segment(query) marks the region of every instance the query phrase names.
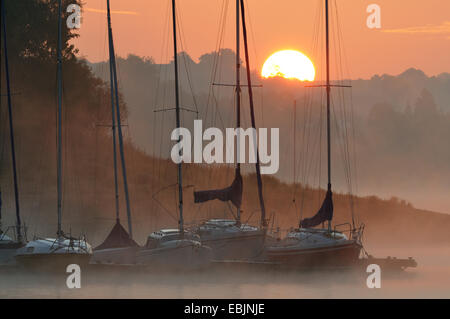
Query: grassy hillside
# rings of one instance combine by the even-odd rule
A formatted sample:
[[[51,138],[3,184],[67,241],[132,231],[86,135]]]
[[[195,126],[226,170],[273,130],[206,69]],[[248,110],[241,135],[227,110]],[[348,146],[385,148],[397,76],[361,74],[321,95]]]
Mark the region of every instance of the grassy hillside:
[[[63,225],[66,232],[71,230],[73,234],[86,233],[92,244],[98,244],[108,233],[114,222],[112,151],[111,138],[107,135],[78,135],[71,151],[67,145],[65,168],[64,207]],[[366,224],[365,240],[369,244],[415,245],[437,243],[450,243],[450,215],[418,210],[408,204],[397,199],[383,200],[376,197],[355,198],[355,210],[357,222]],[[134,231],[138,241],[142,243],[150,232],[161,227],[177,227],[176,176],[175,165],[169,160],[152,158],[128,144],[126,148],[126,154],[129,177]],[[20,173],[22,208],[24,219],[29,227],[29,235],[53,235],[56,228],[56,205],[54,151],[37,151],[34,155],[23,150],[20,157]],[[294,185],[283,183],[272,177],[264,176],[264,191],[268,217],[275,216],[274,226],[286,230],[297,225],[302,199],[304,216],[311,216],[318,208],[324,195],[324,190],[306,188],[296,185],[296,199],[294,204]],[[215,201],[198,205],[193,203],[193,190],[228,186],[233,177],[233,171],[230,167],[186,165],[184,177],[185,205],[185,219],[188,225],[206,218],[219,217],[232,217],[231,211],[226,203]],[[259,210],[255,174],[244,176],[243,220],[255,224],[259,222]],[[349,196],[335,193],[335,224],[351,221]],[[3,183],[6,217],[12,223],[11,188],[8,184]],[[126,218],[123,191],[121,187],[120,197],[122,222],[126,225]],[[22,144],[22,150],[33,147]],[[20,127],[27,127],[25,122]]]

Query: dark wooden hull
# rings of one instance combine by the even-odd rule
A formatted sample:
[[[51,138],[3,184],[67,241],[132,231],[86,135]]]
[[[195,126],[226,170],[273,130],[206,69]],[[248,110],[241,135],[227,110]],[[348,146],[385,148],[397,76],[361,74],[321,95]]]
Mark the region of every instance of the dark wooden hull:
[[[281,249],[268,249],[266,255],[269,260],[290,266],[294,266],[304,268],[317,268],[340,267],[350,267],[358,264],[360,252],[362,247],[360,243],[353,241],[348,241],[348,242],[325,247],[307,248],[294,248],[296,247]]]

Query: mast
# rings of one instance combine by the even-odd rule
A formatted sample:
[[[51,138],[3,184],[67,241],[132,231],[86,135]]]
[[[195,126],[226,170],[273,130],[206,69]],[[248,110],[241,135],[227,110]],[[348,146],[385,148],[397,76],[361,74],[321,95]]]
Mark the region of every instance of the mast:
[[[331,92],[330,81],[329,54],[329,25],[328,4],[328,0],[325,0],[326,20],[326,82],[327,104],[327,154],[328,176],[328,191],[331,191],[331,157],[330,128],[330,90]]]
[[[110,90],[111,96],[112,128],[113,150],[114,181],[115,199],[116,221],[118,222],[120,221],[119,214],[119,206],[118,183],[117,159],[116,127],[115,120],[115,100],[114,95],[115,91],[113,75],[113,67],[110,58]],[[107,4],[108,10],[107,14],[108,18],[108,31],[111,26],[110,11],[109,4],[109,0]]]
[[[240,111],[241,107],[241,99],[240,70],[240,16],[239,1],[241,0],[236,0],[236,125],[237,131],[236,156],[236,176],[240,174],[240,164],[239,160],[240,150],[240,131],[239,129],[241,125]],[[240,205],[237,209],[237,224],[240,225],[241,221],[241,209]]]
[[[249,96],[250,108],[251,120],[252,128],[256,129],[254,109],[253,95],[250,70],[249,57],[247,35],[246,24],[245,19],[245,15],[244,0],[240,0],[242,21],[243,34],[245,51],[246,67],[248,86],[248,92]],[[260,161],[258,148],[255,144],[256,152],[256,172],[258,188],[258,192],[261,211],[261,218],[260,225],[261,223],[261,228],[266,229],[267,225],[265,210],[265,205],[263,195],[262,183],[262,179],[260,171]]]
[[[178,68],[177,45],[176,20],[176,1],[172,0],[172,11],[173,29],[173,33],[174,65],[175,81],[176,115],[176,128],[179,129],[181,125],[180,122],[180,116],[179,93]],[[182,162],[177,164],[178,166],[178,177],[179,217],[179,229],[182,237],[184,235],[183,210],[183,200],[182,177]],[[180,146],[181,137],[178,137],[178,143]]]
[[[329,27],[328,0],[325,0],[326,30],[326,82],[327,104],[327,155],[328,177],[328,183],[327,188],[328,192],[331,192],[331,141],[330,134],[331,136],[330,123],[330,96],[331,92],[330,79],[329,51]],[[331,230],[331,222],[329,219],[328,224],[328,229]]]
[[[4,42],[5,69],[6,76],[7,92],[8,107],[10,135],[11,152],[12,160],[13,175],[14,189],[15,202],[16,214],[16,224],[17,240],[22,243],[21,217],[20,219],[19,193],[18,188],[16,161],[15,146],[14,136],[13,119],[12,109],[11,94],[10,86],[9,67],[8,59],[7,42],[6,18],[5,7],[4,1],[2,0],[1,4],[3,32]],[[0,213],[0,227],[1,225],[1,211]],[[0,211],[1,209],[1,203],[0,204]]]
[[[63,236],[61,224],[62,214],[62,56],[61,52],[62,48],[62,21],[61,17],[62,11],[62,1],[58,0],[58,34],[57,57],[57,75],[58,95],[57,136],[57,207],[58,223],[57,236],[59,237]]]
[[[119,150],[120,154],[125,196],[127,213],[128,225],[129,232],[130,238],[133,238],[132,227],[131,214],[131,210],[130,206],[128,186],[124,152],[123,139],[121,120],[120,114],[119,101],[117,79],[117,75],[114,46],[111,24],[110,6],[110,2],[111,1],[107,0],[108,31],[109,43],[110,65],[110,70],[112,67],[113,80],[114,84],[115,103],[115,107],[117,120],[117,125],[119,141]]]

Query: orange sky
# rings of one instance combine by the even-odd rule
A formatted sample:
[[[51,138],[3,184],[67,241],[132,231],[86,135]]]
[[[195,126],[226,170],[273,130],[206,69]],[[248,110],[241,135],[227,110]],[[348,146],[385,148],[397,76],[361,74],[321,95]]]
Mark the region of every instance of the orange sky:
[[[368,78],[375,74],[397,74],[411,67],[419,68],[429,75],[434,75],[444,72],[450,72],[450,0],[329,0],[338,4],[346,56],[350,64],[348,78]],[[310,56],[314,23],[318,5],[322,0],[247,0],[251,25],[250,37],[255,36],[251,43],[252,67],[260,70],[265,59],[274,52],[283,49],[297,49]],[[163,42],[169,35],[167,28],[167,10],[171,0],[111,0],[112,19],[116,53],[121,56],[131,53],[143,56],[151,56],[158,62],[165,62],[172,57],[172,46],[165,54]],[[216,46],[220,9],[224,0],[178,0],[177,5],[181,19],[185,42],[185,49],[195,61],[203,54],[213,51]],[[103,13],[106,7],[106,0],[85,0],[79,39],[74,41],[81,55],[94,62],[107,59],[106,15]],[[374,3],[381,5],[381,17],[382,29],[376,30],[367,28],[366,21],[368,14],[366,10],[367,6]],[[234,0],[228,0],[229,4],[228,16],[224,47],[234,49]],[[312,61],[320,69],[320,61]]]

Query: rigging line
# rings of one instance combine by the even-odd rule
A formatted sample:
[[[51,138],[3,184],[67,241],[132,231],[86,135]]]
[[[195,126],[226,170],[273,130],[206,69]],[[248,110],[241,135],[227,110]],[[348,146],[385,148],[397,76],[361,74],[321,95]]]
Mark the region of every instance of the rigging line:
[[[250,11],[248,2],[246,2],[245,5],[246,7],[249,24],[249,28],[252,40],[253,49],[255,56],[256,63],[258,66],[260,61],[259,59],[256,46],[256,40],[253,26],[252,22],[251,13]]]
[[[344,137],[344,141],[343,141],[345,149],[343,157],[345,157],[344,164],[345,172],[347,181],[351,212],[352,216],[352,225],[355,226],[354,219],[354,213],[352,191],[352,180],[350,154],[349,145],[350,143],[348,135],[348,128],[346,107],[345,98],[345,94],[339,90],[340,95],[342,102],[341,112],[344,131],[343,133]],[[336,26],[337,33],[336,37],[338,41],[338,60],[339,58],[338,72],[343,75],[342,66],[342,57],[341,53],[343,49],[341,47],[341,39],[340,26],[338,20],[338,14],[336,6],[335,8],[336,14],[337,28]]]
[[[133,234],[132,232],[131,209],[130,205],[127,178],[124,149],[122,132],[121,119],[121,114],[119,104],[119,100],[117,79],[116,58],[114,47],[113,36],[112,32],[111,25],[110,15],[108,15],[108,27],[110,59],[110,63],[112,64],[114,85],[115,93],[115,100],[116,104],[115,107],[117,122],[119,142],[119,147],[121,163],[123,184],[124,188],[127,215],[129,232],[131,239]],[[108,12],[109,10],[109,0],[108,3]]]
[[[319,177],[319,189],[320,187],[320,178],[322,158],[321,153],[322,155],[323,127],[323,116],[324,104],[322,99],[324,95],[323,92],[319,92],[321,99],[318,110],[319,110],[319,117],[318,126],[314,129],[315,125],[312,124],[313,116],[312,118],[313,113],[311,113],[309,136],[308,141],[312,144],[310,154],[309,160],[305,161],[306,165],[305,170],[305,177],[308,182],[311,177],[311,187],[314,187],[315,183],[314,180],[316,176]],[[321,199],[320,193],[318,193],[317,203],[320,205]],[[317,154],[319,156],[319,160],[316,159]],[[311,103],[310,108],[314,109]]]
[[[214,55],[214,63],[215,63],[213,72],[212,77],[210,81],[210,87],[214,103],[215,115],[216,120],[218,114],[222,126],[225,127],[224,121],[221,114],[220,109],[220,89],[218,89],[219,94],[217,97],[216,95],[213,84],[218,72],[218,80],[221,81],[222,77],[222,58],[221,60],[222,52],[222,47],[226,32],[227,18],[226,12],[228,11],[229,2],[227,1],[224,9],[223,16],[222,28],[221,33],[221,37],[218,41],[218,46]]]
[[[324,126],[323,128],[324,108],[324,100],[325,94],[322,90],[318,92],[320,101],[319,102],[319,124],[318,129],[319,133],[317,142],[312,141],[313,145],[317,145],[319,161],[317,161],[315,169],[312,166],[315,157],[316,151],[315,146],[311,155],[309,166],[307,170],[307,179],[309,180],[310,171],[314,171],[312,179],[312,185],[314,185],[314,174],[318,179],[318,189],[320,189],[320,184],[322,169],[322,156],[323,134]],[[318,23],[317,26],[317,31],[315,41],[315,50],[320,58],[320,60],[324,60],[324,53],[323,46],[319,45],[322,39],[321,35],[324,31],[323,1],[320,1],[319,9],[317,12]],[[317,205],[321,206],[320,205],[322,198],[321,193],[317,191]],[[322,76],[322,79],[325,78],[325,68],[322,68],[321,72]],[[313,99],[311,102],[311,107],[315,104]]]
[[[222,76],[222,62],[221,58],[222,44],[225,38],[226,26],[227,19],[226,18],[226,12],[228,11],[228,7],[229,1],[227,0],[226,5],[224,9],[223,16],[221,35],[221,37],[218,41],[218,47],[216,47],[216,51],[214,54],[212,78],[210,80],[210,92],[212,96],[214,103],[215,113],[216,119],[219,115],[219,119],[223,128],[226,127],[220,111],[219,103],[220,101],[220,89],[219,92],[219,96],[216,97],[213,85],[215,79],[217,75],[217,70],[219,70],[218,79],[221,80]],[[209,107],[209,100],[208,101],[206,113],[206,118]],[[209,99],[209,95],[208,98]]]
[[[184,110],[190,112],[196,113],[196,119],[199,120],[199,112],[196,94],[194,89],[193,82],[191,79],[191,74],[192,72],[187,53],[189,51],[186,44],[186,37],[184,31],[180,13],[177,7],[177,24],[179,33],[180,45],[183,59],[184,63],[184,67],[187,77],[189,87],[192,97],[195,109],[195,111],[183,108],[180,108],[180,110]],[[193,176],[193,166],[186,166],[184,170],[186,178],[186,180],[192,180]],[[183,120],[187,116],[183,114]],[[194,146],[192,144],[192,152]],[[193,61],[195,65],[196,63]]]
[[[342,154],[345,175],[348,188],[349,186],[349,192],[351,192],[351,185],[349,180],[350,174],[348,166],[348,158],[347,156],[348,150],[345,149],[348,144],[347,133],[347,127],[345,109],[345,101],[342,88],[337,90],[338,95],[338,99],[341,100],[341,103],[338,103],[339,110],[341,114],[342,130],[343,130],[342,134],[341,149]],[[341,48],[338,36],[336,35],[337,31],[337,27],[333,28],[334,42],[336,48],[335,53],[335,58],[337,62],[335,65],[336,67],[336,72],[338,75],[338,79],[342,79],[342,73],[341,66],[342,62],[340,52]],[[337,131],[340,127],[336,127]],[[336,123],[338,121],[336,117]]]
[[[342,45],[342,46],[339,52],[343,55],[344,59],[344,63],[341,64],[347,69],[347,74],[350,76],[351,72],[350,71],[350,65],[348,62],[347,54],[346,53],[346,49],[344,43],[344,39],[340,21],[338,9],[337,5],[335,3],[335,11],[337,27],[338,36],[340,40],[339,40]],[[351,77],[349,77],[350,80]]]
[[[324,135],[323,132],[324,126],[323,128],[324,108],[321,100],[320,114],[319,121],[319,153],[318,168],[318,189],[320,189],[321,180],[322,166],[322,150],[323,140]],[[319,200],[319,205],[320,203],[320,198]],[[323,96],[323,95],[324,94],[320,95]]]
[[[227,209],[228,207],[229,211],[233,217],[234,220],[238,219],[236,218],[238,217],[234,214],[233,209],[230,204],[229,201],[226,201]]]
[[[165,187],[164,187],[154,194],[152,196],[153,200],[155,200],[155,201],[162,209],[164,211],[171,217],[176,221],[178,221],[178,219],[176,216],[172,215],[172,212],[164,206],[162,202],[159,201],[155,196],[164,190],[174,186],[177,186],[177,184],[172,184]],[[176,194],[175,195],[176,197]]]
[[[307,118],[309,114],[310,109],[309,105],[306,100],[306,95],[305,97],[305,104],[303,117],[302,134],[302,148],[306,148],[306,150],[299,155],[301,155],[299,159],[301,165],[300,170],[301,178],[303,185],[301,194],[300,211],[300,219],[302,219],[304,206],[303,207],[304,201],[307,182],[305,178],[305,170],[306,162],[305,164],[306,154],[304,157],[303,153],[308,154],[309,154],[308,149],[309,144],[306,138],[307,134]]]
[[[177,8],[177,24],[179,31],[180,45],[183,58],[184,62],[184,66],[190,90],[192,95],[193,101],[197,114],[197,120],[198,118],[198,106],[194,88],[193,89],[193,84],[191,78],[191,70],[190,65],[187,60],[187,55],[188,49],[186,44],[185,46],[186,40],[184,30],[182,26],[181,15],[180,16],[179,11]]]
[[[348,163],[345,153],[345,137],[341,132],[339,128],[340,127],[337,118],[336,112],[334,108],[333,109],[334,121],[335,125],[335,129],[336,135],[338,139],[338,145],[340,146],[339,150],[341,151],[341,156],[344,168],[345,176],[348,183],[348,168],[347,161]],[[334,105],[334,100],[333,103]]]
[[[161,127],[160,141],[159,152],[159,159],[166,159],[163,155],[163,146],[164,136],[163,132],[165,131],[166,124],[167,124],[165,119],[166,115],[164,111],[162,114],[162,120],[160,121]],[[163,104],[167,104],[164,102],[167,101],[167,90],[168,86],[167,84],[170,62],[164,65],[164,80],[166,84],[163,85],[163,91],[162,100]],[[161,183],[162,177],[163,172],[167,173],[168,162],[164,160],[160,160],[158,167],[158,183]],[[166,39],[166,34],[169,33],[170,23],[170,4],[168,0],[167,5],[166,25],[165,34],[163,35],[163,39]],[[165,44],[165,52],[164,56],[169,56],[169,40],[171,35],[169,35]],[[163,65],[161,62],[161,68]]]
[[[95,141],[95,145],[93,165],[94,167],[93,175],[92,200],[94,204],[93,205],[96,211],[100,210],[99,209],[97,191],[97,176],[98,154],[98,139],[99,139],[98,135],[98,130],[97,126],[94,127]],[[99,123],[100,113],[100,108],[102,108],[104,104],[104,95],[103,93],[100,97],[98,103],[96,103],[95,123]],[[102,84],[102,93],[104,88]],[[102,62],[101,66],[102,68],[103,64]],[[103,75],[102,78],[103,80]]]
[[[308,158],[306,157],[304,161],[304,176],[307,183],[312,170],[312,165],[315,160],[314,155],[316,151],[317,146],[317,142],[315,142],[314,138],[318,134],[314,134],[313,115],[314,115],[313,110],[314,110],[312,102],[309,106],[308,119],[308,123],[307,125],[308,129],[306,139],[307,143],[307,147],[306,154],[310,154],[312,155]],[[320,121],[319,124],[321,124]]]
[[[62,163],[61,148],[62,136],[61,128],[62,116],[61,112],[62,106],[62,53],[61,47],[62,19],[61,15],[62,13],[62,4],[60,0],[58,2],[58,12],[57,10],[58,18],[57,52],[57,102],[57,110],[56,114],[57,120],[57,132],[56,136],[57,144],[57,209],[58,224],[57,231],[57,236],[59,237],[63,235],[61,227],[62,207],[62,190],[61,192],[62,185]]]
[[[302,114],[302,120],[303,120],[301,140],[302,140],[301,144],[301,148],[300,155],[298,159],[298,164],[296,161],[295,165],[300,167],[301,186],[300,199],[299,217],[301,221],[302,220],[303,212],[303,202],[306,185],[304,181],[303,180],[303,157],[304,159],[303,151],[305,146],[305,142],[304,139],[306,134],[305,131],[306,130],[305,125],[306,113],[307,107],[306,103],[307,99],[306,93],[303,97],[304,101],[303,103]],[[295,176],[296,179],[298,179],[298,176]]]
[[[311,140],[312,144],[312,149],[306,173],[307,174],[306,178],[309,180],[310,175],[311,177],[311,184],[314,188],[315,182],[315,178],[320,176],[321,161],[322,147],[322,134],[323,128],[322,124],[323,114],[323,106],[321,105],[319,109],[320,111],[320,117],[318,122],[319,124],[315,131],[311,130],[312,134]],[[320,180],[318,180],[319,186],[320,188]],[[316,156],[318,156],[319,160],[316,159]],[[320,205],[320,198],[319,203]]]
[[[347,167],[348,179],[348,183],[349,191],[351,194],[352,188],[351,174],[350,165],[350,159],[349,142],[348,131],[347,114],[345,105],[345,101],[343,101],[343,105],[341,110],[343,121],[344,136],[346,163]]]
[[[243,33],[245,57],[247,76],[248,88],[249,102],[250,106],[251,122],[253,128],[256,129],[256,125],[255,121],[253,100],[252,87],[249,58],[246,25],[245,11],[244,0],[240,0],[241,8],[242,27]],[[260,172],[260,165],[259,152],[257,147],[255,147],[256,155],[256,174],[258,185],[258,189],[259,199],[261,211],[261,227],[265,229],[267,227],[267,223],[265,215],[265,205],[263,197],[262,180]]]
[[[176,1],[172,0],[172,23],[173,41],[174,63],[174,74],[175,90],[176,122],[176,129],[179,129],[181,127],[180,116],[180,108],[179,110],[180,103],[178,69],[178,62],[177,39],[177,35],[176,12]],[[177,172],[178,194],[179,229],[183,237],[184,233],[183,216],[183,195],[182,172],[182,164],[181,162],[177,164]],[[180,138],[178,138],[178,142],[180,142]]]
[[[342,145],[341,145],[341,153],[343,153],[344,152],[344,150],[342,150]],[[345,171],[347,170],[347,167],[346,166],[344,166]],[[353,224],[354,223],[354,220],[352,219]],[[350,193],[349,193],[349,196],[350,196]],[[343,157],[345,157],[343,156]],[[337,121],[336,121],[337,122]],[[341,144],[342,144],[342,143]],[[342,155],[342,154],[341,154]],[[354,224],[353,225],[354,225]]]
[[[137,179],[138,177],[136,173],[137,172],[136,167],[136,155],[134,151],[130,151],[132,152],[128,152],[128,153],[131,158],[131,165],[129,162],[130,172],[130,178],[135,182],[129,185],[132,190],[130,198],[132,199],[136,199],[137,184],[138,186]],[[128,114],[127,115],[125,119],[125,123],[126,129],[125,133],[125,138],[126,144],[125,142],[124,148],[127,148],[127,145],[131,147],[133,144],[134,139],[133,138],[132,129],[130,128],[129,121],[128,113],[125,108],[124,112]],[[119,78],[120,76],[120,68],[119,70]],[[133,203],[136,201],[132,201]],[[138,222],[138,226],[140,225]]]
[[[298,184],[297,185],[296,172],[296,142],[297,128],[296,124],[297,116],[297,102],[298,101],[294,100],[293,113],[293,163],[293,198],[294,214],[297,215],[297,209],[296,196]],[[272,232],[273,230],[273,226],[274,218],[272,221]]]
[[[258,55],[258,52],[256,44],[256,39],[254,29],[253,27],[251,15],[248,2],[244,3],[246,5],[250,31],[252,40],[254,55],[255,55],[256,65],[261,65],[260,63],[260,59]],[[262,127],[265,127],[264,123],[264,117],[263,96],[263,91],[262,89],[260,93],[258,90],[256,95],[260,97],[260,110],[259,115],[260,113]]]
[[[167,33],[168,18],[169,4],[167,3],[165,19],[165,22],[163,26],[162,37],[161,35],[162,41],[162,43],[160,51],[160,61],[161,61],[158,66],[157,78],[155,90],[154,101],[154,108],[157,108],[158,103],[160,95],[160,86],[162,81],[161,79],[163,71],[162,72],[164,63],[162,62],[163,60],[164,55],[165,57],[164,51],[166,47],[166,38],[165,36]],[[166,104],[162,103],[163,107]]]
[[[1,141],[0,148],[0,176],[2,176],[1,174],[1,170],[3,167],[5,150],[6,138],[6,134],[4,130],[6,130],[6,116],[3,116],[3,111],[0,107],[0,125],[1,123],[0,130],[0,134],[1,132],[0,139],[0,143]],[[2,105],[0,102],[0,106]]]
[[[353,97],[352,90],[350,90],[350,112],[351,116],[350,121],[350,126],[352,130],[352,147],[351,147],[353,164],[354,188],[357,192],[357,181],[356,150],[355,146],[356,142],[356,138],[354,120],[354,114]],[[344,65],[347,69],[347,73],[350,74],[350,67],[346,53],[344,44],[343,46],[342,51],[344,58]],[[339,19],[339,14],[336,5],[336,19],[338,22],[338,30],[340,38],[343,39],[342,31],[340,26]],[[351,196],[352,213],[354,216],[354,198],[355,197]]]
[[[223,32],[223,19],[225,2],[226,3],[229,1],[222,1],[222,6],[219,15],[219,26],[217,32],[215,48],[215,50],[213,53],[213,62],[212,67],[210,71],[210,78],[208,94],[206,105],[206,109],[204,110],[205,114],[205,118],[207,121],[207,117],[209,106],[211,96],[211,92],[213,87],[212,84],[214,81],[216,69],[216,64],[217,56],[221,53],[218,51],[219,45],[220,47],[221,36]]]
[[[294,183],[293,192],[293,201],[295,204],[296,186],[296,117],[297,109],[296,100],[294,100],[293,111],[293,185]]]
[[[117,157],[117,151],[116,146],[117,148],[116,137],[116,116],[114,111],[114,107],[115,99],[114,94],[115,86],[114,88],[113,71],[112,65],[110,62],[110,84],[111,106],[111,121],[112,125],[111,129],[112,129],[113,155],[113,162],[114,184],[114,195],[116,215],[116,221],[118,222],[120,217],[119,213],[119,201],[118,180]]]
[[[303,211],[303,205],[305,197],[306,191],[306,186],[308,182],[306,177],[306,173],[308,165],[307,157],[310,143],[311,128],[308,124],[308,130],[306,124],[311,122],[311,109],[314,102],[313,97],[313,92],[307,90],[304,96],[303,121],[302,140],[302,147],[305,148],[306,146],[306,152],[301,152],[299,160],[298,160],[301,164],[301,168],[300,173],[302,177],[301,179],[304,184],[301,195],[301,201],[300,216],[302,219]],[[318,51],[319,46],[318,43],[319,35],[322,25],[322,14],[323,8],[321,0],[317,9],[316,8],[315,18],[316,22],[314,25],[313,36],[311,42],[313,56],[319,56]]]
[[[37,213],[29,215],[29,221],[34,229],[34,233],[38,232],[37,231],[37,224],[35,220],[39,221],[42,213],[42,193],[38,191],[41,189],[44,184],[43,180],[45,171],[44,167],[44,163],[48,163],[45,161],[41,151],[38,157],[38,174],[37,178],[38,182],[35,184],[35,188],[33,193],[34,197],[35,204]],[[43,130],[44,134],[43,135],[43,146],[42,144],[43,149],[50,149],[50,146],[54,137],[52,130],[46,129],[48,130]],[[51,112],[46,112],[47,118],[45,123],[51,123],[53,118],[54,113],[50,111]]]
[[[179,40],[181,50],[179,54],[183,57],[184,67],[186,74],[189,87],[195,108],[196,118],[197,119],[199,118],[199,114],[197,101],[191,78],[191,71],[190,64],[187,58],[188,54],[187,55],[188,49],[186,44],[185,46],[186,40],[184,30],[182,26],[181,16],[178,7],[176,11],[177,20],[176,20],[179,33]],[[185,170],[185,174],[187,178],[192,178],[192,167],[186,166]],[[185,114],[182,112],[183,119],[185,118]],[[192,144],[192,151],[194,146]],[[182,94],[179,96],[182,97]],[[181,97],[180,100],[181,102]],[[182,109],[184,108],[179,108]]]
[[[159,125],[163,126],[164,120],[164,113],[162,116],[162,121],[157,121],[157,117],[158,115],[152,112],[153,127],[152,146],[153,161],[152,166],[153,176],[157,176],[157,181],[159,185],[160,181],[160,176],[161,162],[156,159],[161,156],[162,134],[160,134],[160,142],[159,153],[157,146],[157,128]],[[160,62],[158,68],[157,75],[157,79],[155,85],[154,98],[153,103],[154,101],[153,109],[156,109],[158,106],[158,102],[160,94],[161,77],[163,65],[163,61],[164,51],[165,45],[164,44],[166,39],[165,35],[167,34],[166,28],[168,24],[169,1],[167,1],[165,13],[165,17],[161,37],[162,41],[160,52]],[[152,182],[154,184],[156,179],[153,177]],[[158,166],[156,169],[156,165]]]
[[[352,97],[353,95],[351,91],[350,95],[351,103],[350,101],[351,113],[351,126],[352,130],[353,150],[353,158],[352,156],[353,161],[354,179],[354,183],[355,193],[358,193],[358,189],[357,166],[357,156],[356,147],[357,145],[355,128],[354,113],[353,99]],[[357,198],[352,196],[353,200],[352,205],[353,203],[353,208],[355,211],[357,204],[355,201],[357,201]]]
[[[304,155],[304,149],[306,145],[305,139],[306,133],[306,120],[308,108],[308,94],[304,94],[303,97],[302,118],[301,116],[302,121],[301,130],[301,150],[300,155],[295,164],[300,167],[300,172],[297,172],[297,176],[298,175],[300,175],[300,179],[303,184],[304,182],[303,177]],[[298,176],[294,177],[298,180]]]

